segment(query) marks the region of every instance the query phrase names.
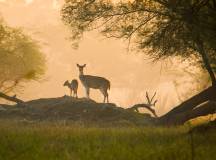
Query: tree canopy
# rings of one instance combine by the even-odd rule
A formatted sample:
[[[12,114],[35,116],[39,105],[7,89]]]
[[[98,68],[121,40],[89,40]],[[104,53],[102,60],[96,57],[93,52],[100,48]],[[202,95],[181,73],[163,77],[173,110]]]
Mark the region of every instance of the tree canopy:
[[[45,58],[39,47],[37,43],[24,33],[21,29],[14,28],[7,26],[2,20],[0,23],[0,92],[7,93],[14,91],[14,90],[20,83],[25,82],[32,80],[39,80],[41,77],[45,72]]]
[[[71,28],[71,38],[74,42],[78,42],[82,37],[84,32],[90,31],[96,29],[105,36],[109,38],[114,38],[127,39],[130,44],[138,51],[141,51],[148,55],[155,60],[163,59],[169,57],[180,56],[184,58],[194,58],[206,68],[212,80],[212,84],[216,85],[216,80],[214,75],[214,71],[216,64],[216,38],[216,0],[133,0],[127,1],[99,0],[66,0],[61,12],[63,22]]]

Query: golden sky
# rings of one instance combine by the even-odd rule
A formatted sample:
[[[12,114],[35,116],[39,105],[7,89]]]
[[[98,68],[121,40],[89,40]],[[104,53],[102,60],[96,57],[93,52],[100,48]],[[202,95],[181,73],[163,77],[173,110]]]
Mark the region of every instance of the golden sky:
[[[69,93],[68,89],[62,86],[65,80],[71,80],[74,78],[78,78],[78,71],[76,67],[76,63],[86,63],[87,67],[84,72],[87,74],[96,75],[105,77],[111,81],[110,101],[119,105],[126,107],[136,103],[141,103],[145,102],[145,92],[148,91],[152,94],[156,91],[159,102],[156,109],[161,114],[168,111],[171,106],[175,106],[179,102],[174,91],[173,76],[161,72],[161,63],[155,64],[150,63],[150,61],[144,60],[144,55],[133,53],[127,53],[126,47],[127,45],[123,42],[111,39],[108,40],[100,36],[95,32],[88,33],[81,42],[79,49],[73,50],[68,39],[69,33],[68,28],[63,25],[60,19],[60,14],[59,10],[64,0],[0,0],[0,12],[2,16],[9,25],[23,28],[26,33],[30,34],[33,38],[38,40],[45,55],[47,60],[47,72],[45,76],[45,81],[40,83],[36,82],[29,83],[24,90],[19,96],[26,100],[47,97],[58,97]],[[99,91],[91,90],[90,95],[92,98],[98,101],[102,101],[103,98]],[[84,95],[84,89],[80,83],[78,94],[82,98]]]

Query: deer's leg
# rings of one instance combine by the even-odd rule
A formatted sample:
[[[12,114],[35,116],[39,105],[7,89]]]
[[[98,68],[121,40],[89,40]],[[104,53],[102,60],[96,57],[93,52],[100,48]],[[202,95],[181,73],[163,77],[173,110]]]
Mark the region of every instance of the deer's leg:
[[[76,98],[78,98],[77,91],[78,90],[73,91],[75,92]]]
[[[89,97],[90,89],[89,88],[86,88],[86,94],[87,98],[91,98]]]
[[[106,91],[107,103],[109,103],[109,95],[107,91],[106,89]]]
[[[76,99],[76,90],[74,90],[74,96]]]
[[[107,92],[102,88],[100,90],[104,97],[103,103],[104,102],[105,104],[107,96]]]
[[[70,96],[72,96],[72,89],[70,89]]]
[[[71,95],[73,98],[73,90],[71,88]]]
[[[109,94],[107,92],[107,103],[109,103]]]
[[[73,89],[73,97],[75,97],[75,91]]]
[[[104,89],[104,91],[105,101],[107,98],[107,103],[109,103],[109,96],[107,90],[108,89]]]

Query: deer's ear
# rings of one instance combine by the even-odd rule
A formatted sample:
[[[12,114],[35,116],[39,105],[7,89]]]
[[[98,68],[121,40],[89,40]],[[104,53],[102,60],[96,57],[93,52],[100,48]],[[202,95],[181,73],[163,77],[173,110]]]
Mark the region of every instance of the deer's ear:
[[[76,63],[77,67],[81,67],[79,66],[81,65],[77,64]]]
[[[83,67],[86,67],[86,64],[84,64]]]

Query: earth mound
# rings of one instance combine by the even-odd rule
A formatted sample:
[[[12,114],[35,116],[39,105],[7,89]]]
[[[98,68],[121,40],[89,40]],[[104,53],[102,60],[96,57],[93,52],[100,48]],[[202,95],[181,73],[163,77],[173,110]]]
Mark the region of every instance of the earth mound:
[[[24,106],[16,105],[0,105],[0,119],[18,120],[22,121],[23,120],[36,122],[37,121],[56,121],[77,122],[81,122],[87,124],[107,125],[108,124],[115,125],[119,124],[126,125],[147,125],[151,117],[142,114],[127,110],[123,108],[119,107],[112,103],[98,103],[90,99],[82,98],[78,98],[78,99],[67,96],[55,98],[47,98],[34,100],[26,102]]]

